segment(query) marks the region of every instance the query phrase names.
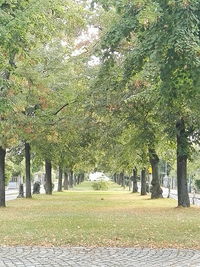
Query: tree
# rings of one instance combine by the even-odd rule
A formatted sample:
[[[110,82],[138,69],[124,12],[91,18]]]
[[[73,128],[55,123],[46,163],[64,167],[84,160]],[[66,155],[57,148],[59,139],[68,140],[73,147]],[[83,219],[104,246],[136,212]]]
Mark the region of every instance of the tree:
[[[30,165],[30,145],[29,143],[25,143],[25,157],[26,173],[26,198],[31,198],[31,180]]]
[[[124,76],[121,83],[123,87],[137,76],[139,72],[144,73],[146,77],[150,77],[153,71],[153,83],[159,94],[158,100],[154,103],[157,116],[160,120],[160,126],[164,119],[166,123],[165,130],[169,139],[177,143],[177,166],[178,194],[178,205],[185,207],[189,206],[189,201],[187,189],[187,180],[186,170],[187,160],[190,154],[190,150],[191,138],[198,129],[198,119],[195,117],[194,106],[190,104],[198,98],[199,72],[199,32],[199,23],[198,14],[200,5],[198,1],[147,1],[139,1],[132,3],[127,3],[122,1],[105,3],[105,1],[97,1],[103,4],[108,9],[112,5],[117,11],[120,16],[118,22],[114,24],[104,37],[102,44],[102,48],[104,48],[104,55],[109,61],[113,60],[114,54],[120,50],[121,44],[125,41],[129,42],[128,52],[123,54],[124,58]],[[154,145],[150,148],[151,163],[155,163],[155,171],[158,158],[155,154]]]
[[[58,190],[56,191],[61,192],[62,192],[62,185],[63,175],[63,171],[62,167],[59,166],[59,172],[58,185]]]
[[[46,159],[45,162],[45,188],[46,194],[51,195],[52,193],[52,188],[53,190],[52,183],[52,165],[50,160]]]
[[[146,195],[147,194],[146,189],[146,169],[143,169],[141,172],[141,195]]]
[[[4,140],[1,140],[1,148],[5,148],[11,145],[10,139],[14,140],[15,132],[11,130],[16,127],[18,129],[21,125],[17,124],[15,120],[14,125],[12,125],[13,121],[12,116],[17,112],[18,116],[24,114],[24,119],[30,121],[28,110],[39,105],[41,101],[35,103],[33,107],[28,103],[24,107],[24,97],[29,94],[28,101],[31,97],[33,103],[36,96],[32,93],[42,91],[37,86],[40,82],[35,82],[35,77],[30,75],[23,75],[18,71],[25,62],[33,66],[37,62],[39,66],[39,60],[30,56],[32,51],[44,46],[48,51],[48,43],[60,36],[64,41],[64,38],[76,35],[79,31],[80,27],[84,27],[83,10],[82,5],[78,5],[72,0],[65,2],[61,0],[56,1],[55,3],[47,0],[33,1],[34,0],[24,1],[16,1],[12,0],[8,2],[4,0],[0,5],[0,18],[2,22],[1,27],[1,43],[0,50],[2,54],[1,69],[1,93],[3,97],[1,100],[1,110],[0,126],[2,129],[2,135]],[[3,184],[4,176],[2,172],[2,185],[0,194],[4,196],[5,192],[5,188]],[[5,124],[12,126],[10,129],[11,136],[3,129]],[[30,182],[27,183],[28,196],[30,197]],[[30,144],[31,138],[30,135],[25,141],[26,144]],[[24,138],[25,134],[27,138],[27,131],[19,137]],[[27,166],[27,175],[30,164],[30,160]],[[27,162],[30,158],[28,155]],[[39,97],[41,99],[42,92]],[[25,126],[25,131],[28,129]],[[30,123],[25,122],[26,125]],[[22,99],[22,101],[16,101]]]
[[[1,146],[0,148],[0,207],[5,207],[5,157],[6,153],[5,148],[4,150]]]

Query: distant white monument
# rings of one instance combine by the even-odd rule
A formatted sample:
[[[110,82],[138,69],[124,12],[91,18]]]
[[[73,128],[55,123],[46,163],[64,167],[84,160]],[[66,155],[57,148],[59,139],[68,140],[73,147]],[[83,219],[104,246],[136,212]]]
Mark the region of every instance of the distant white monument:
[[[96,172],[94,173],[90,173],[89,176],[89,180],[92,181],[100,181],[100,180],[104,181],[108,181],[111,179],[104,174],[105,173],[100,172]]]

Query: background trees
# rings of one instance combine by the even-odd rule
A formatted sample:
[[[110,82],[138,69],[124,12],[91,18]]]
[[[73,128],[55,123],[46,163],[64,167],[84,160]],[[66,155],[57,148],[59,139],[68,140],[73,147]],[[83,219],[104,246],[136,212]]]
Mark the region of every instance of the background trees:
[[[199,12],[200,6],[199,1],[147,1],[139,0],[132,2],[124,0],[118,1],[93,0],[91,10],[89,2],[64,1],[60,0],[53,2],[47,0],[31,1],[3,1],[0,5],[1,38],[0,47],[1,56],[0,73],[0,184],[1,206],[5,206],[5,161],[6,149],[23,143],[26,157],[26,196],[31,197],[30,167],[32,153],[41,162],[46,162],[48,186],[47,191],[51,194],[51,166],[60,168],[60,184],[62,172],[79,174],[84,168],[89,170],[97,168],[123,174],[130,176],[135,168],[141,168],[144,185],[145,170],[152,166],[152,198],[161,198],[162,194],[158,172],[159,159],[170,147],[177,159],[178,206],[189,206],[187,187],[187,162],[192,154],[193,144],[199,142],[199,109],[198,105],[199,93]]]
[[[119,16],[117,21],[113,21],[112,25],[102,39],[101,46],[103,50],[104,65],[109,69],[120,60],[123,65],[123,75],[119,75],[117,84],[118,91],[130,89],[134,97],[144,94],[147,99],[151,99],[151,110],[153,117],[153,121],[157,120],[156,128],[152,122],[147,120],[145,124],[145,133],[149,131],[150,136],[143,139],[148,143],[150,160],[153,168],[153,177],[152,184],[153,186],[152,197],[159,196],[160,192],[157,176],[157,164],[159,159],[155,150],[158,141],[155,137],[155,132],[161,127],[167,134],[168,139],[177,144],[177,168],[178,190],[178,204],[181,206],[189,206],[189,201],[187,189],[187,160],[190,154],[190,148],[192,144],[192,137],[194,133],[198,132],[198,119],[195,115],[193,102],[198,97],[199,85],[199,55],[197,51],[199,50],[199,19],[198,17],[199,5],[198,1],[189,2],[181,1],[137,1],[133,3],[128,3],[124,1],[104,3],[106,1],[95,1],[101,4],[106,9],[115,9]],[[141,118],[146,118],[143,114]]]
[[[58,38],[60,43],[65,41],[67,45],[74,41],[75,36],[80,32],[80,27],[84,26],[83,11],[82,7],[73,1],[58,1],[54,2],[43,0],[41,1],[9,1],[9,3],[3,1],[0,6],[1,32],[1,52],[2,56],[1,71],[1,119],[0,123],[1,131],[1,146],[2,156],[1,181],[0,185],[2,198],[5,199],[4,195],[5,183],[4,163],[5,157],[5,149],[21,139],[26,142],[27,168],[27,181],[30,179],[30,141],[37,136],[36,130],[41,124],[41,120],[36,116],[37,110],[42,111],[49,106],[53,107],[53,104],[47,96],[52,90],[47,76],[49,75],[53,78],[49,71],[41,69],[45,56],[39,58],[41,48],[48,53],[51,44]],[[27,197],[30,197],[30,182],[27,182]],[[5,206],[5,201],[2,200],[1,206]],[[67,55],[63,53],[63,58]],[[12,119],[17,117],[17,121]]]

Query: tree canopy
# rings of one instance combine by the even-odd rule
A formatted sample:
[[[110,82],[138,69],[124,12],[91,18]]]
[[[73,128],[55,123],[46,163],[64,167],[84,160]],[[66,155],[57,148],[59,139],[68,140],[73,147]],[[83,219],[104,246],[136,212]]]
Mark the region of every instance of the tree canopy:
[[[140,0],[132,1],[124,0],[114,1],[96,0],[92,1],[60,0],[30,0],[26,1],[2,0],[0,4],[0,189],[1,196],[0,206],[5,206],[5,160],[6,152],[17,151],[16,156],[22,155],[26,150],[26,177],[30,195],[30,157],[41,163],[45,162],[68,172],[80,172],[98,169],[112,173],[125,173],[132,175],[132,170],[138,168],[144,171],[152,167],[152,179],[151,198],[162,198],[159,174],[159,160],[164,159],[171,164],[172,159],[177,159],[178,206],[190,206],[187,185],[187,161],[191,159],[199,144],[200,60],[200,4],[198,0]]]

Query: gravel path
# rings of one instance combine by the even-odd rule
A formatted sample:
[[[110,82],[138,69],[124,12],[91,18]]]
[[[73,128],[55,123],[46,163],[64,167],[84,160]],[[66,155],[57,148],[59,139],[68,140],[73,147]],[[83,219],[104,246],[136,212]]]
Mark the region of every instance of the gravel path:
[[[75,248],[55,248],[33,247],[0,247],[0,267],[6,266],[9,267],[32,267],[67,266],[71,266],[76,267],[80,266],[89,267],[104,267],[108,266],[113,267],[125,267],[129,266],[134,267],[155,267],[166,266],[181,267],[190,266],[194,267],[200,266],[200,251],[190,250],[164,249],[150,249],[128,248]]]

